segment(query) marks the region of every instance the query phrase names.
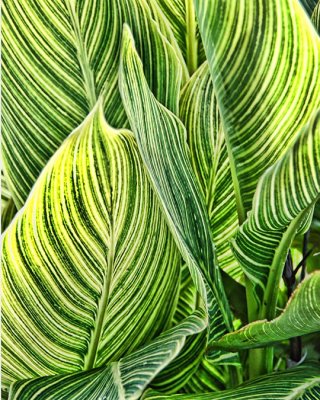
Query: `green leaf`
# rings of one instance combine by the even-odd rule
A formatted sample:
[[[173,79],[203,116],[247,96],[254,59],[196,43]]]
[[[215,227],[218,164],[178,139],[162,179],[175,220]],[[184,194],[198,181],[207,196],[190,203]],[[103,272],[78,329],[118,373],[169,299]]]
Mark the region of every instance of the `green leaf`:
[[[165,86],[158,86],[158,79],[155,73],[162,72],[170,63],[171,74],[167,76],[168,81],[187,76],[187,71],[182,56],[171,31],[163,19],[161,12],[154,2],[127,0],[92,0],[57,2],[22,0],[15,1],[5,0],[3,6],[3,76],[3,141],[2,147],[3,161],[9,187],[18,208],[23,205],[35,181],[51,156],[73,129],[81,123],[95,104],[101,94],[104,99],[104,109],[107,119],[111,126],[121,128],[128,124],[118,89],[118,73],[122,28],[124,21],[131,27],[136,40],[138,50],[143,60],[146,77],[154,94],[173,112],[178,103],[172,103],[170,94],[165,91]],[[165,40],[169,41],[175,49],[175,60],[163,58],[162,45]]]
[[[176,305],[179,282],[180,256],[168,229],[146,174],[133,136],[130,131],[112,129],[105,121],[100,103],[79,128],[70,135],[51,159],[38,179],[26,204],[7,229],[3,238],[2,264],[3,292],[2,315],[2,370],[3,384],[7,385],[16,380],[46,375],[73,373],[102,366],[132,352],[163,331],[170,322]]]
[[[147,385],[157,374],[161,370],[175,358],[186,344],[186,339],[191,336],[204,330],[206,326],[206,318],[203,312],[196,311],[177,326],[162,334],[148,345],[143,347],[135,352],[105,366],[87,371],[71,374],[46,376],[30,380],[21,381],[11,384],[9,400],[28,400],[35,399],[42,400],[84,399],[89,400],[106,399],[110,400],[131,399],[138,399]]]
[[[263,0],[259,2],[248,0],[227,2],[223,0],[194,0],[198,17],[200,30],[207,56],[225,132],[240,221],[245,221],[247,212],[251,209],[254,192],[259,179],[265,170],[280,158],[295,140],[298,133],[306,124],[320,104],[320,65],[319,60],[320,40],[310,20],[298,0]]]
[[[230,315],[217,264],[215,258],[208,218],[203,200],[192,169],[187,146],[185,128],[179,119],[161,104],[157,100],[152,94],[144,76],[142,63],[134,47],[133,39],[128,26],[124,30],[122,50],[122,58],[120,68],[120,89],[123,101],[128,117],[151,181],[160,201],[169,225],[184,259],[187,263],[196,286],[209,311],[210,317],[210,332],[209,339],[220,337],[227,329],[231,329]],[[173,50],[168,47],[168,53]],[[163,76],[164,82],[167,76]]]
[[[12,220],[17,211],[15,206],[4,175],[3,170],[1,170],[1,233],[5,230]]]
[[[311,18],[311,19],[319,34],[320,34],[320,1],[318,1],[318,2],[312,13]]]
[[[213,240],[216,246],[217,258],[220,268],[239,281],[243,275],[239,265],[232,252],[229,242],[238,227],[238,218],[235,197],[226,145],[213,85],[207,63],[204,63],[195,73],[185,86],[181,94],[180,107],[180,117],[186,128],[187,140],[189,146],[192,165],[206,204]]]
[[[233,245],[236,254],[247,276],[251,279],[260,298],[263,298],[262,310],[275,310],[278,291],[278,287],[287,253],[296,232],[301,224],[301,220],[308,212],[308,208],[313,209],[313,206],[320,194],[320,110],[305,128],[301,131],[294,144],[277,163],[267,170],[259,181],[253,202],[253,209],[245,223],[241,226]],[[268,320],[275,316],[265,314]]]
[[[198,29],[198,25],[196,19],[193,0],[156,0],[159,6],[163,12],[174,34],[178,44],[186,61],[190,74],[192,74],[197,68],[200,65],[204,62],[206,58]]]
[[[317,6],[318,0],[300,0],[300,2],[303,6],[305,10],[308,14],[310,16],[312,15],[316,6]]]
[[[271,321],[257,321],[253,322],[239,330],[226,335],[218,341],[212,343],[212,347],[235,351],[266,346],[279,341],[319,331],[320,333],[320,272],[315,272],[304,280],[296,289],[290,299],[284,311],[278,317]]]
[[[196,400],[232,400],[236,399],[259,400],[267,399],[278,400],[319,400],[320,388],[319,364],[311,364],[309,365],[302,365],[292,369],[263,376],[248,382],[236,388],[220,392],[197,394]],[[143,398],[145,400],[195,400],[194,394],[190,395],[171,395],[161,394],[156,392],[148,391]]]

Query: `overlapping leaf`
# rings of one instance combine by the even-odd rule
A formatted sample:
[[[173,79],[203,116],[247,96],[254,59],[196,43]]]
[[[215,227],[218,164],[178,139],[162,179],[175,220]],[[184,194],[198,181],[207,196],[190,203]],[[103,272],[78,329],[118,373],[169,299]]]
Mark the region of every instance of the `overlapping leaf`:
[[[298,0],[265,0],[258,2],[243,0],[235,2],[226,2],[222,0],[211,0],[205,1],[195,0],[200,29],[213,79],[219,107],[221,112],[236,193],[239,214],[242,222],[251,208],[253,195],[259,178],[265,170],[283,155],[293,142],[298,132],[308,121],[320,102],[319,91],[320,87],[319,60],[320,40],[309,19]]]
[[[221,282],[218,267],[214,260],[215,255],[205,205],[199,191],[189,157],[184,126],[178,118],[156,100],[149,88],[144,76],[142,64],[134,47],[133,38],[127,26],[124,31],[120,77],[120,88],[125,108],[132,128],[136,137],[141,154],[156,192],[159,198],[170,227],[174,235],[183,257],[187,263],[196,286],[205,302],[210,314],[210,339],[221,336],[222,333],[231,328],[230,317],[226,299]],[[174,51],[168,47],[168,52]],[[167,80],[165,75],[162,80]]]
[[[180,104],[180,117],[186,128],[188,145],[189,145],[192,165],[194,171],[203,195],[208,213],[213,240],[216,246],[217,256],[219,267],[223,269],[231,276],[237,279],[241,279],[241,270],[232,252],[229,242],[231,238],[235,233],[238,227],[238,219],[230,167],[225,140],[212,82],[207,63],[204,63],[196,72],[188,82],[182,92]]]
[[[227,2],[217,0],[199,1],[195,1],[202,36],[207,55],[222,118],[236,197],[239,220],[243,222],[252,206],[253,196],[259,179],[266,169],[280,159],[295,141],[299,132],[306,124],[320,103],[320,89],[319,58],[320,40],[309,18],[298,0],[275,0]],[[281,275],[280,271],[293,235],[300,227],[304,219],[300,219],[285,235],[287,225],[283,225],[275,230],[252,235],[253,229],[251,222],[242,227],[237,242],[238,249],[237,256],[246,274],[254,285],[253,294],[249,296],[250,314],[256,316],[266,289],[269,272],[273,273],[272,264],[276,249],[282,247],[283,259],[277,261],[277,278],[267,290],[276,290]],[[261,204],[260,212],[269,217],[278,212],[275,207],[263,209],[265,204]],[[275,204],[284,192],[283,190],[268,198]],[[304,179],[308,179],[308,172],[300,162],[296,164],[304,174]],[[296,215],[289,200],[287,214]],[[301,194],[312,202],[313,192]],[[318,156],[311,153],[310,158]],[[292,201],[296,202],[295,194]]]
[[[271,302],[275,306],[278,286],[286,256],[294,236],[309,208],[313,209],[313,206],[320,194],[320,110],[302,131],[294,144],[279,161],[269,168],[259,181],[253,202],[253,208],[247,220],[241,227],[233,244],[235,252],[243,267],[245,272],[256,286],[257,293],[266,287],[261,296],[264,300],[262,309],[269,307]],[[273,315],[267,315],[268,319],[273,318]]]
[[[234,351],[251,348],[266,346],[278,341],[315,332],[320,332],[320,272],[315,272],[304,280],[301,284],[295,291],[289,301],[283,313],[272,321],[256,321],[244,327],[238,331],[226,335],[220,340],[212,345],[217,348],[222,348]]]
[[[163,86],[159,86],[155,72],[161,71],[164,75],[164,70],[170,61],[163,56],[161,32],[171,42],[177,56],[175,60],[186,74],[186,69],[179,49],[170,29],[161,17],[162,13],[153,1],[115,0],[44,1],[32,0],[5,0],[3,6],[3,85],[3,135],[2,154],[9,186],[18,207],[23,205],[33,185],[41,170],[66,136],[82,122],[96,102],[99,95],[104,95],[104,108],[107,119],[112,126],[121,128],[128,123],[122,106],[117,83],[122,26],[124,22],[130,24],[135,36],[138,50],[143,60],[147,79],[154,93],[171,110],[177,105],[171,103],[171,98]],[[176,66],[172,65],[171,74],[167,75],[167,80],[176,79]]]
[[[185,59],[190,73],[191,75],[205,60],[205,55],[199,32],[194,9],[193,0],[157,0],[157,2],[166,17],[169,24]]]
[[[132,133],[125,130],[116,131],[105,123],[101,108],[94,110],[80,127],[69,136],[47,165],[37,182],[25,206],[19,213],[4,234],[2,256],[3,278],[2,331],[2,374],[5,385],[15,380],[55,374],[67,374],[102,366],[131,352],[164,330],[172,318],[178,293],[180,257],[163,218],[157,201],[148,180]]]
[[[106,366],[91,370],[72,374],[46,376],[30,380],[20,381],[12,385],[10,389],[9,400],[49,400],[71,400],[95,400],[99,399],[118,400],[132,400],[140,398],[143,390],[152,379],[172,360],[177,356],[186,343],[186,338],[200,332],[206,328],[206,316],[200,311],[196,311],[177,326],[164,333],[148,345],[125,357]]]
[[[246,383],[237,388],[214,393],[197,394],[197,400],[261,400],[265,399],[280,400],[319,400],[320,388],[319,364],[312,364],[310,365],[304,365],[285,371],[266,375]],[[194,395],[168,395],[151,392],[147,392],[143,399],[154,400],[195,400]]]

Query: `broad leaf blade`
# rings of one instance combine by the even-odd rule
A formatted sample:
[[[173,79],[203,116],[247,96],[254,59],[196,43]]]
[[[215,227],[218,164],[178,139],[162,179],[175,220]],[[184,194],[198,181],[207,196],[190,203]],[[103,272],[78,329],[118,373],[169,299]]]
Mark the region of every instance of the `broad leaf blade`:
[[[203,331],[206,327],[206,318],[203,312],[196,311],[177,326],[162,334],[150,344],[125,357],[106,366],[91,370],[72,374],[47,376],[14,383],[10,388],[9,400],[29,400],[33,399],[44,400],[80,400],[84,399],[89,400],[106,399],[111,400],[138,399],[147,385],[157,374],[161,370],[174,359],[184,346],[188,337]]]
[[[38,175],[49,159],[69,133],[81,123],[91,110],[100,95],[104,96],[104,110],[108,121],[112,126],[120,128],[126,125],[127,121],[118,89],[118,71],[122,28],[124,21],[130,25],[136,38],[137,46],[143,60],[147,79],[154,93],[166,106],[174,111],[176,104],[172,104],[171,98],[158,83],[154,72],[160,70],[171,61],[162,57],[160,31],[171,42],[177,56],[167,81],[181,78],[181,68],[187,74],[180,51],[169,28],[164,26],[158,8],[143,1],[125,0],[90,0],[59,2],[22,0],[15,1],[5,0],[3,6],[3,142],[2,146],[4,166],[8,179],[8,183],[16,204],[20,208],[24,203]]]
[[[125,130],[118,131],[106,125],[101,108],[94,110],[80,127],[70,135],[50,161],[39,178],[25,206],[19,213],[4,234],[2,256],[3,278],[2,331],[2,372],[5,385],[19,379],[45,375],[71,373],[100,366],[131,352],[163,331],[172,318],[178,292],[180,257],[148,180],[132,133]]]
[[[285,371],[269,374],[248,382],[237,388],[219,392],[211,393],[197,394],[197,400],[232,400],[236,399],[243,400],[261,400],[265,399],[280,400],[318,400],[320,392],[320,378],[319,374],[320,364],[312,364],[310,365],[304,365]],[[154,392],[147,392],[143,399],[154,400],[195,400],[194,394],[190,395],[167,395]]]
[[[304,280],[297,288],[290,299],[283,313],[272,321],[257,321],[250,324],[237,331],[224,336],[221,340],[212,344],[213,347],[235,351],[266,346],[279,341],[315,332],[320,332],[320,272],[315,272]]]

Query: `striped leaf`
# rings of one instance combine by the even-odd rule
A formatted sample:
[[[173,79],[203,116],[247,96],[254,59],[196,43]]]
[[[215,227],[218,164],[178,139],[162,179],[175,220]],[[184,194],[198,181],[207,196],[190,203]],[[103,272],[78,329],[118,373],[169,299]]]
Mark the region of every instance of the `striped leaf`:
[[[1,233],[5,230],[12,220],[17,211],[15,206],[9,189],[5,178],[2,169],[1,172]]]
[[[300,2],[303,6],[305,10],[308,14],[310,16],[311,16],[313,12],[317,5],[318,0],[300,0]]]
[[[176,105],[163,86],[159,86],[156,74],[169,64],[173,72],[166,78],[175,80],[181,69],[186,77],[187,72],[182,56],[171,31],[154,1],[112,0],[51,1],[47,0],[4,0],[3,9],[3,141],[2,148],[3,160],[9,186],[16,204],[20,208],[24,203],[34,183],[43,167],[68,134],[82,122],[94,105],[101,94],[104,99],[104,108],[109,124],[120,129],[128,123],[126,118],[118,89],[118,66],[123,22],[128,23],[132,28],[139,52],[143,60],[147,80],[155,95],[169,108],[174,111]],[[177,56],[173,61],[164,57],[162,48],[164,40],[163,35],[171,42]]]
[[[273,318],[278,292],[278,287],[287,253],[296,232],[299,228],[301,223],[320,195],[320,109],[307,126],[302,130],[293,146],[289,148],[285,155],[266,172],[259,181],[253,202],[253,208],[247,220],[241,227],[233,243],[235,252],[245,272],[254,284],[259,298],[263,298],[261,313],[268,309],[272,311],[270,315],[264,314],[269,319]]]
[[[2,256],[3,278],[2,329],[2,375],[5,386],[16,380],[56,374],[70,374],[102,366],[132,352],[163,331],[171,320],[176,304],[178,292],[180,257],[148,180],[133,136],[130,131],[113,129],[104,121],[101,102],[88,117],[83,124],[68,137],[44,169],[26,203],[4,234]]]
[[[320,0],[319,0],[316,6],[313,11],[311,18],[313,23],[317,30],[319,35],[320,35]]]
[[[46,376],[30,380],[26,380],[13,383],[10,389],[9,400],[70,400],[95,400],[100,399],[117,400],[138,399],[147,385],[162,368],[172,361],[186,344],[186,338],[195,334],[206,328],[206,317],[201,311],[196,311],[177,326],[164,333],[148,345],[135,352],[105,366],[87,371],[71,374]]]
[[[205,55],[199,32],[195,14],[193,0],[156,0],[159,6],[167,19],[168,23],[170,26],[185,59],[190,73],[191,75],[205,60]]]
[[[289,301],[285,309],[280,316],[271,321],[256,321],[235,332],[226,335],[216,343],[212,343],[212,347],[235,351],[239,350],[266,346],[279,341],[315,332],[320,332],[320,272],[315,272],[304,280],[296,289]]]
[[[294,141],[298,132],[308,122],[313,112],[320,106],[320,64],[319,60],[320,40],[310,20],[298,0],[264,0],[258,1],[244,0],[228,2],[221,0],[195,0],[200,29],[209,64],[222,117],[236,196],[240,222],[245,220],[247,211],[251,209],[253,196],[258,180],[264,171],[282,156]]]
[[[205,2],[195,0],[200,29],[208,58],[209,65],[222,118],[233,180],[240,223],[244,222],[251,207],[258,180],[267,169],[284,155],[296,140],[300,130],[305,126],[320,103],[320,85],[319,60],[320,40],[310,20],[298,0],[273,0],[226,2],[222,0],[209,0]],[[251,223],[247,223],[242,227],[236,243],[237,257],[251,283],[247,283],[250,320],[256,318],[265,293],[269,272],[273,273],[272,263],[276,248],[281,242],[284,258],[292,237],[301,226],[303,218],[283,237],[287,225],[283,225],[259,236],[253,234],[254,229]],[[277,278],[267,290],[276,290],[281,275],[279,272],[285,261],[278,259]],[[278,209],[263,209],[264,203],[259,208],[268,217],[273,213],[277,219]],[[289,209],[292,205],[290,200],[287,214],[295,215],[295,211]],[[290,197],[282,190],[275,201],[283,194],[283,199]],[[304,193],[310,200],[314,193]],[[260,318],[266,317],[263,311]],[[300,170],[304,167],[298,163]],[[254,266],[251,258],[256,260]],[[254,211],[249,219],[253,219]],[[274,318],[273,314],[266,318]]]
[[[204,202],[199,190],[195,176],[192,169],[187,146],[185,128],[179,119],[161,104],[157,100],[152,94],[144,76],[142,63],[135,49],[132,34],[127,26],[124,30],[121,65],[120,70],[120,89],[124,105],[133,131],[136,137],[142,157],[171,229],[184,259],[187,263],[196,286],[209,311],[210,317],[210,339],[220,337],[227,329],[231,329],[230,315],[219,272],[216,262],[209,224]],[[167,74],[162,78],[165,82]]]
[[[213,240],[216,246],[217,258],[220,267],[237,280],[241,279],[242,274],[239,265],[232,252],[229,242],[238,227],[238,221],[234,190],[232,180],[229,160],[221,122],[214,91],[213,83],[211,79],[207,63],[204,63],[195,73],[185,86],[182,92],[180,103],[180,117],[186,128],[187,140],[189,146],[192,165],[206,204]]]
[[[320,387],[319,364],[312,364],[310,365],[303,365],[286,371],[269,374],[248,382],[237,388],[215,393],[211,393],[197,394],[196,400],[262,400],[266,399],[279,400],[318,400],[320,395]],[[195,400],[194,395],[166,395],[150,391],[142,398],[145,400]]]

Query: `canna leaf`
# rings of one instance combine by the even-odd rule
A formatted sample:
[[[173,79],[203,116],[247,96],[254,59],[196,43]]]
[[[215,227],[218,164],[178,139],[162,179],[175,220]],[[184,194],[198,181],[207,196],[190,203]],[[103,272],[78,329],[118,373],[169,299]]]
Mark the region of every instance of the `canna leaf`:
[[[26,204],[7,229],[3,238],[2,262],[3,286],[2,322],[2,378],[5,386],[14,381],[48,375],[69,374],[100,367],[134,351],[166,329],[175,311],[178,292],[180,257],[148,180],[133,136],[130,131],[113,129],[104,121],[101,103],[65,141],[49,162],[39,178]]]
[[[319,364],[302,365],[292,369],[263,376],[248,382],[236,388],[231,389],[219,392],[209,393],[197,394],[197,400],[232,400],[236,399],[241,400],[261,400],[265,399],[280,400],[318,400],[320,392],[320,387]],[[171,395],[161,394],[156,392],[148,391],[142,399],[147,400],[195,400],[194,395]]]
[[[235,2],[226,2],[222,0],[211,0],[205,1],[195,0],[200,29],[209,65],[222,118],[235,189],[239,215],[241,223],[245,220],[247,212],[251,209],[253,197],[258,181],[263,172],[283,155],[295,140],[298,133],[309,120],[320,104],[319,92],[320,88],[319,60],[320,40],[310,20],[297,0],[265,0],[258,2],[243,0]]]
[[[236,2],[226,2],[222,0],[209,0],[205,2],[195,0],[200,30],[205,48],[223,123],[235,192],[240,223],[245,221],[248,211],[253,207],[253,198],[259,179],[268,168],[283,157],[320,104],[320,87],[319,60],[320,40],[309,18],[298,0],[265,0],[258,2],[243,0]],[[263,299],[266,290],[271,291],[278,287],[284,260],[278,260],[275,268],[278,281],[274,280],[271,286],[267,282],[272,273],[275,250],[280,246],[285,257],[291,240],[305,218],[303,218],[290,230],[286,229],[290,219],[285,224],[267,231],[263,230],[259,236],[253,234],[254,228],[251,221],[242,226],[236,242],[236,255],[253,287],[249,300],[251,320],[255,318],[263,306]],[[264,210],[264,202],[258,210],[268,218],[284,212],[270,207]],[[304,207],[311,204],[314,193],[306,193],[302,195],[310,200]],[[288,215],[297,216],[290,201]],[[282,191],[271,201],[276,202],[284,191]],[[254,210],[249,220],[253,220]],[[298,163],[300,170],[304,167]],[[266,317],[273,318],[273,314]]]
[[[312,209],[320,194],[320,109],[307,126],[302,130],[293,146],[289,148],[283,157],[269,169],[265,173],[259,181],[253,202],[253,208],[247,220],[241,227],[233,243],[235,252],[243,267],[245,272],[257,286],[260,290],[266,288],[262,297],[264,298],[262,310],[273,305],[275,309],[278,292],[277,288],[281,277],[283,267],[290,245],[304,215],[309,213],[308,209]],[[266,319],[272,319],[274,315],[268,315]]]
[[[232,252],[229,242],[238,227],[238,218],[231,172],[223,130],[215,96],[214,89],[207,63],[204,63],[195,73],[185,86],[181,94],[180,107],[180,117],[186,128],[187,140],[190,150],[192,166],[204,197],[209,218],[213,240],[216,246],[217,258],[220,267],[231,276],[239,281],[243,275],[239,265]]]
[[[45,1],[29,0],[5,0],[3,6],[3,135],[2,147],[3,162],[10,190],[18,209],[22,206],[41,170],[68,134],[80,124],[92,109],[100,95],[104,98],[104,110],[110,125],[119,128],[128,125],[118,89],[118,72],[122,27],[124,22],[130,25],[135,36],[138,50],[144,62],[145,73],[149,84],[157,98],[173,111],[177,105],[176,99],[166,92],[166,86],[159,86],[156,73],[164,73],[170,63],[171,73],[167,78],[168,82],[187,76],[187,71],[182,56],[171,31],[162,19],[162,14],[154,1],[116,0]],[[163,36],[171,43],[175,50],[174,62],[164,57],[162,48],[164,40]]]
[[[129,28],[125,26],[122,49],[122,58],[120,68],[120,89],[124,105],[146,167],[167,219],[169,225],[184,259],[188,265],[196,287],[209,310],[210,318],[210,330],[209,339],[220,337],[227,329],[231,329],[230,315],[220,276],[218,267],[214,260],[214,247],[212,242],[208,219],[205,208],[192,168],[187,148],[185,128],[179,119],[156,100],[149,88],[144,76],[142,64],[134,47],[133,39]]]
[[[311,19],[318,32],[319,35],[320,33],[320,2],[319,0],[313,11],[311,17]]]
[[[206,58],[198,29],[198,25],[196,19],[193,0],[157,0],[158,5],[164,14],[170,26],[185,59],[190,73],[191,74],[204,62]]]
[[[205,329],[206,316],[200,311],[196,311],[177,326],[162,334],[148,345],[125,357],[106,366],[91,370],[72,374],[46,376],[30,380],[26,380],[13,383],[10,389],[9,400],[29,400],[33,399],[42,400],[67,400],[71,399],[76,400],[84,399],[89,400],[105,399],[116,400],[138,399],[147,385],[161,369],[169,363],[181,350],[184,346],[187,338]]]
[[[211,344],[215,348],[219,348],[234,351],[266,346],[276,342],[291,338],[296,336],[300,336],[315,332],[320,332],[320,272],[315,272],[304,280],[296,289],[290,299],[283,313],[272,321],[257,321],[253,322],[239,330],[226,335],[218,341]]]

